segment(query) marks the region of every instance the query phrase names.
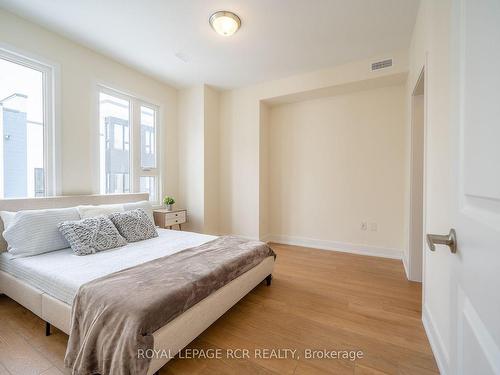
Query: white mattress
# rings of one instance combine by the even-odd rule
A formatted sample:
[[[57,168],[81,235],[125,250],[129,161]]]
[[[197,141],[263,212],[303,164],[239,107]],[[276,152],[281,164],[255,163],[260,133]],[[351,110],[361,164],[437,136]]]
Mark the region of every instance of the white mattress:
[[[158,229],[159,237],[129,244],[123,247],[109,250],[86,256],[76,256],[70,248],[29,257],[13,259],[11,255],[7,252],[0,253],[0,269],[30,284],[36,288],[66,303],[71,305],[79,287],[83,284],[100,277],[127,268],[189,248],[200,245],[216,238],[212,236],[189,232],[162,229]]]

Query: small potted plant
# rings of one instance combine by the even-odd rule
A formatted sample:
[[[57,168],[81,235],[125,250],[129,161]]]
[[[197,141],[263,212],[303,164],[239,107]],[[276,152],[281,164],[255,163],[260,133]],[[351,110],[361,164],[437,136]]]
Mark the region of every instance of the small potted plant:
[[[173,205],[174,203],[175,205],[175,200],[174,198],[169,196],[165,196],[163,202],[165,206],[165,207],[168,211],[172,211]]]

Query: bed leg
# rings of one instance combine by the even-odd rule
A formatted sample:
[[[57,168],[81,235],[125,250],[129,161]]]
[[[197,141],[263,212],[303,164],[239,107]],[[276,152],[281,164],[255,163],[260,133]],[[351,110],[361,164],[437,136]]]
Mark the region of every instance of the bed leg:
[[[270,275],[269,275],[265,278],[266,282],[266,285],[269,286],[271,285],[272,277],[271,273]]]
[[[51,334],[51,327],[50,323],[46,322],[45,327],[45,336],[50,336]]]

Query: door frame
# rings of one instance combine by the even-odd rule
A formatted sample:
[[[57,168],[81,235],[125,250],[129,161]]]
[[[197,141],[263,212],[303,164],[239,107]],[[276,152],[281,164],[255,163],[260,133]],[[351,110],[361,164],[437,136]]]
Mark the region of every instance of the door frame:
[[[408,241],[407,276],[409,280],[424,283],[425,252],[426,248],[425,242],[426,224],[426,177],[427,169],[426,165],[427,155],[427,135],[428,113],[428,81],[427,54],[424,63],[420,68],[418,77],[414,83],[410,82],[413,86],[410,96],[410,134],[409,193],[409,211],[408,234]],[[413,183],[414,169],[414,130],[416,125],[414,121],[415,98],[418,87],[422,82],[424,86],[423,97],[423,129],[421,150],[422,154],[422,200],[421,205],[415,206],[413,195],[414,189]],[[422,220],[422,232],[415,235],[421,236],[421,248],[418,250],[418,243],[414,243],[415,236],[413,235],[415,218],[419,213],[415,210],[421,210]],[[412,260],[414,257],[416,252],[421,264],[415,264]],[[422,286],[422,306],[424,303],[424,289]]]

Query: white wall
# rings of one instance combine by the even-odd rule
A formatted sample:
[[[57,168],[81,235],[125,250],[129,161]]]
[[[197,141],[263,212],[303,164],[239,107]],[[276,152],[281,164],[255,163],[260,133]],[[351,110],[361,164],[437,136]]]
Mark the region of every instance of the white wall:
[[[404,84],[371,90],[277,106],[272,108],[270,116],[269,155],[269,209],[271,239],[280,242],[301,243],[336,249],[376,247],[383,249],[383,254],[401,257],[404,241],[405,149],[406,93]],[[367,222],[368,230],[361,230],[361,222]]]
[[[268,105],[261,101],[260,104],[260,126],[259,133],[260,137],[259,142],[259,177],[260,181],[259,186],[259,235],[261,239],[270,239],[271,235],[270,228],[270,124],[270,109]]]
[[[179,168],[178,172],[179,180],[179,199],[176,206],[188,209],[189,220],[185,227],[189,230],[198,231],[203,231],[204,223],[204,140],[205,135],[204,128],[204,86],[180,90],[178,96],[178,152]]]
[[[247,91],[226,91],[221,94],[220,122],[220,229],[223,234],[231,233],[253,238],[259,238],[259,150],[259,101],[252,91],[248,92]]]
[[[219,234],[219,92],[203,84],[203,86],[180,90],[178,97],[178,109],[179,193],[178,207],[182,207],[188,210],[189,221],[184,228],[193,231],[214,234]]]
[[[208,86],[204,86],[204,106],[205,120],[204,132],[205,136],[204,155],[205,159],[204,166],[204,183],[205,187],[204,192],[204,210],[205,220],[204,232],[211,234],[219,234],[219,163],[219,107],[220,97],[219,92]]]
[[[261,225],[260,205],[261,193],[266,192],[260,185],[261,174],[260,141],[261,101],[268,101],[298,94],[302,96],[315,95],[331,88],[349,84],[391,77],[407,72],[408,64],[406,51],[399,51],[391,54],[386,54],[329,69],[264,83],[240,89],[223,92],[221,96],[220,129],[220,187],[221,191],[220,212],[220,228],[222,233],[231,233],[254,238],[265,238],[265,225]],[[371,72],[370,63],[379,58],[394,57],[394,67],[378,72]]]
[[[60,89],[61,99],[60,112],[61,134],[61,190],[63,194],[78,194],[99,193],[98,159],[95,154],[95,143],[98,133],[97,84],[104,84],[149,101],[160,107],[160,115],[163,152],[163,192],[173,195],[177,195],[177,161],[176,90],[147,76],[39,26],[0,9],[0,41],[3,47],[11,47],[17,51],[34,55],[57,64],[60,68]]]

